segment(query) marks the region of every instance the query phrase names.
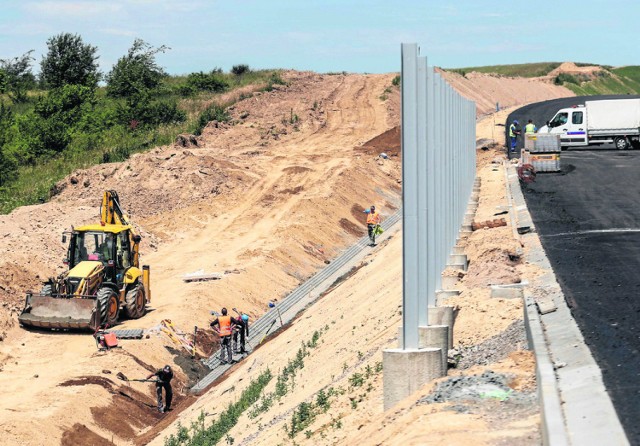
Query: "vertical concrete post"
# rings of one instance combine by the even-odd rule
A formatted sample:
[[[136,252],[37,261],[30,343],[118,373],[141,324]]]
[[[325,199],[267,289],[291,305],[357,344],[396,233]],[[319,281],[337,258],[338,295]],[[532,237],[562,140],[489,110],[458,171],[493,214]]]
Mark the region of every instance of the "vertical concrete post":
[[[417,57],[417,164],[417,188],[418,204],[417,225],[418,233],[417,238],[418,270],[417,276],[418,326],[427,326],[427,321],[429,288],[428,277],[428,229],[427,210],[428,206],[427,195],[427,173],[428,169],[427,158],[427,64],[426,57]]]
[[[402,44],[402,72],[401,93],[402,131],[401,135],[402,155],[403,233],[403,348],[410,349],[418,349],[419,302],[418,297],[418,278],[419,272],[418,239],[419,235],[418,218],[418,103],[417,99],[418,85],[417,67],[418,51],[417,44]]]

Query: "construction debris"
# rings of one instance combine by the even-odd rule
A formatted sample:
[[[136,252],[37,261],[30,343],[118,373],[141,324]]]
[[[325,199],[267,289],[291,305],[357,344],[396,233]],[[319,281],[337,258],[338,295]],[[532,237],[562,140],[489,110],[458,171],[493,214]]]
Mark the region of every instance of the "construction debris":
[[[105,333],[112,333],[116,335],[118,339],[142,339],[144,333],[144,329],[125,329],[121,330],[109,330]]]
[[[475,220],[472,224],[472,230],[474,231],[485,228],[493,228],[497,227],[506,226],[507,224],[506,219],[502,218],[499,219],[489,220],[482,222],[475,222]]]
[[[170,319],[165,319],[161,321],[160,327],[160,331],[166,335],[178,346],[183,348],[193,356],[198,355],[202,356],[206,356],[203,352],[199,351],[194,344],[194,341],[189,339],[192,335],[188,335],[176,327]]]
[[[205,273],[204,270],[199,270],[194,272],[185,274],[183,277],[183,282],[197,282],[213,280],[218,280],[223,277],[223,273],[214,272],[212,273]]]

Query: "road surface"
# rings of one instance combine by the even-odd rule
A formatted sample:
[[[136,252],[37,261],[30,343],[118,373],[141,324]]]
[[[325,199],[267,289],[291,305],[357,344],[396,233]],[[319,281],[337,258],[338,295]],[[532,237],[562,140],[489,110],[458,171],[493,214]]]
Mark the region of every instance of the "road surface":
[[[635,186],[640,168],[640,151],[583,150],[562,152],[562,173],[539,173],[536,181],[524,190],[525,199],[546,252],[573,314],[593,355],[602,371],[604,382],[631,444],[640,444],[640,369],[640,190]]]

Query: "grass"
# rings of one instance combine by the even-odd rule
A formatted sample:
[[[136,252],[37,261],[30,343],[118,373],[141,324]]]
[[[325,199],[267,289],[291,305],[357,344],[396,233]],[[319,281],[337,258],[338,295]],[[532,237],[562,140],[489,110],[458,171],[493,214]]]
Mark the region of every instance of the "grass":
[[[228,443],[232,443],[233,439],[227,434],[237,423],[241,415],[253,404],[258,400],[263,390],[273,377],[269,369],[268,369],[256,379],[251,381],[249,385],[242,393],[238,401],[228,405],[226,410],[210,426],[205,427],[205,416],[203,411],[198,419],[191,424],[190,428],[179,426],[178,433],[167,438],[164,443],[165,446],[205,446],[214,445],[224,437]]]
[[[578,95],[623,94],[640,94],[640,66],[630,66],[615,68],[608,66],[600,66],[604,70],[596,74],[595,79],[581,74],[573,75],[563,72],[554,79],[554,84],[564,86]],[[527,64],[501,65],[448,69],[447,71],[457,72],[463,76],[471,72],[476,72],[516,77],[537,77],[547,75],[561,64],[557,62],[544,62]],[[597,64],[583,63],[576,63],[576,66],[598,66]]]
[[[310,355],[309,349],[317,347],[320,338],[322,334],[322,330],[313,332],[312,338],[301,346],[298,350],[296,354],[287,364],[279,374],[276,380],[275,388],[273,392],[265,393],[249,413],[249,417],[253,419],[258,417],[262,413],[266,412],[274,403],[281,400],[289,391],[294,389],[295,385],[295,377],[298,371],[304,368],[304,358]]]
[[[448,71],[456,72],[463,75],[470,72],[475,72],[495,74],[504,76],[521,77],[537,77],[546,75],[556,68],[560,66],[561,63],[557,62],[543,62],[539,63],[518,64],[510,65],[498,65],[478,67],[472,67],[452,69],[445,69]]]

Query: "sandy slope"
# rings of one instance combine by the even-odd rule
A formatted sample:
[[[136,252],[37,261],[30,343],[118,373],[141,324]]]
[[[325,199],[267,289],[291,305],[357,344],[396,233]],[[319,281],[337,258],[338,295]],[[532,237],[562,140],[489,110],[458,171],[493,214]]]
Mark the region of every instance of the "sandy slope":
[[[397,210],[400,197],[399,157],[382,160],[376,156],[386,147],[393,153],[390,139],[380,138],[375,145],[361,145],[397,125],[399,117],[397,89],[386,101],[380,98],[395,75],[325,75],[291,72],[286,75],[291,84],[242,100],[232,109],[233,125],[210,123],[196,147],[160,147],[122,163],[108,164],[77,172],[58,185],[59,192],[49,203],[21,208],[0,219],[0,332],[0,386],[11,390],[0,396],[0,422],[4,444],[98,444],[142,442],[154,437],[194,401],[183,393],[185,384],[203,371],[191,369],[184,353],[163,336],[152,334],[148,339],[122,342],[123,349],[97,354],[92,337],[85,334],[30,332],[17,327],[16,319],[26,288],[39,289],[39,280],[58,272],[64,252],[59,233],[73,225],[96,220],[102,190],[115,189],[144,237],[141,258],[152,267],[152,312],[139,321],[124,321],[123,327],[151,328],[167,317],[186,332],[208,325],[208,310],[234,306],[257,317],[270,299],[282,297],[363,233],[362,209],[374,203],[387,215]],[[323,306],[313,310],[320,327],[344,314],[351,322],[322,336],[331,353],[314,358],[324,378],[342,375],[343,382],[356,365],[364,366],[357,353],[376,352],[393,342],[398,302],[397,267],[390,259],[383,271],[371,272],[378,259],[363,269],[364,279],[348,284],[333,302],[335,311]],[[127,385],[113,377],[119,371],[138,379],[164,363],[177,363],[176,411],[161,419],[153,410],[152,387],[146,384]],[[315,327],[298,324],[277,340],[294,349],[314,331]],[[185,284],[182,275],[198,270],[226,273],[221,281]],[[460,80],[460,90],[495,103],[502,93],[468,87]],[[274,343],[260,350],[275,353],[254,359],[266,365],[290,348]],[[532,98],[562,95],[544,84],[527,83]],[[491,336],[473,324],[459,334],[471,343]],[[374,305],[361,305],[376,289],[386,309],[371,316]],[[397,260],[398,236],[379,252]],[[298,381],[299,388],[317,389],[317,373]],[[371,413],[356,411],[347,423],[365,424]],[[312,393],[296,393],[285,405],[290,408]],[[490,329],[499,330],[516,317],[511,313]],[[368,408],[379,416],[379,395]],[[346,429],[339,438],[357,434]],[[207,402],[202,398],[194,411]]]

